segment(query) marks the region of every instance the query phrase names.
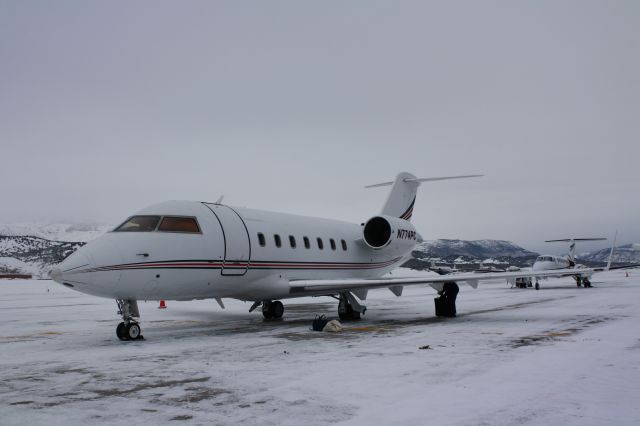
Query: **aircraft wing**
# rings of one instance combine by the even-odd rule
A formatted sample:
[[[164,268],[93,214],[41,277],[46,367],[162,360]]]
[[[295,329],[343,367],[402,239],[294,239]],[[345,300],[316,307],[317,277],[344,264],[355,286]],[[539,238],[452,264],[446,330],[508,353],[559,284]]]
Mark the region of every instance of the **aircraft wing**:
[[[591,268],[595,271],[598,272],[610,270],[629,269],[640,267],[640,264],[626,264],[624,265],[619,265],[607,267],[605,267]]]
[[[290,282],[290,292],[292,296],[296,294],[331,294],[343,291],[354,291],[381,288],[388,288],[397,295],[401,294],[402,287],[412,285],[429,285],[438,291],[442,290],[445,282],[465,283],[476,289],[479,282],[498,279],[514,280],[518,278],[529,277],[535,278],[571,276],[590,276],[595,270],[588,268],[572,269],[551,270],[543,271],[526,271],[491,273],[469,273],[439,276],[365,279],[340,279],[318,280],[299,280]]]

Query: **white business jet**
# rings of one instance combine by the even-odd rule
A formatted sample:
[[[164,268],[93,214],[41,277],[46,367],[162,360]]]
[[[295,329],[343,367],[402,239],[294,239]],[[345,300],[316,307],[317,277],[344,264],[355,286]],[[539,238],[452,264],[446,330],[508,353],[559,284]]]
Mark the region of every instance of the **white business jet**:
[[[112,231],[81,247],[51,272],[52,279],[65,286],[84,293],[115,299],[123,320],[115,331],[121,340],[141,339],[137,300],[187,300],[213,298],[224,308],[223,297],[253,302],[250,312],[262,305],[262,313],[266,319],[283,317],[284,308],[281,299],[310,296],[331,296],[339,300],[338,311],[341,319],[357,319],[367,310],[363,303],[369,289],[387,288],[400,297],[404,286],[428,284],[440,292],[447,309],[435,313],[455,317],[455,297],[459,291],[456,282],[464,282],[475,288],[479,281],[498,278],[557,275],[557,271],[521,272],[490,274],[460,274],[448,279],[438,275],[409,278],[388,278],[383,276],[406,261],[414,248],[422,239],[410,221],[415,204],[417,188],[423,182],[474,177],[478,175],[418,179],[410,173],[400,173],[394,181],[370,186],[393,186],[381,213],[361,224],[227,206],[223,204],[191,201],[167,201],[141,210]],[[559,274],[573,275],[581,272],[568,270]]]
[[[593,272],[604,270],[609,270],[611,267],[611,261],[615,247],[615,243],[617,236],[617,232],[609,256],[609,260],[606,268],[586,268],[576,265],[575,256],[576,241],[603,241],[607,238],[572,238],[564,239],[546,240],[547,243],[564,242],[569,242],[569,252],[566,256],[542,255],[537,258],[532,267],[532,271],[538,271],[561,270],[575,268],[582,269],[582,273],[574,276],[578,287],[584,285],[585,288],[591,287],[591,283],[590,279]],[[538,278],[536,278],[535,287],[537,291],[540,287]],[[553,278],[548,276],[543,278]]]

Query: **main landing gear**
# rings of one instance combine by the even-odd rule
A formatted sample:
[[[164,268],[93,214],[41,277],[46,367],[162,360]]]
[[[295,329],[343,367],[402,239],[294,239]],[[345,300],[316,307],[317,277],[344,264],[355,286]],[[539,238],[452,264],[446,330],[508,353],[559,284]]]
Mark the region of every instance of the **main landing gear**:
[[[118,314],[122,316],[123,320],[116,328],[116,333],[119,339],[123,341],[130,340],[142,340],[144,339],[141,333],[141,328],[139,324],[135,319],[140,317],[138,306],[136,300],[131,300],[117,299],[116,302],[118,306]]]
[[[346,321],[349,320],[359,320],[366,311],[366,307],[360,304],[350,292],[342,292],[339,296],[338,312],[340,320]]]
[[[584,288],[587,288],[592,287],[591,283],[588,277],[584,277],[576,276],[575,278],[577,286],[578,287],[584,286]]]
[[[281,301],[262,301],[262,312],[265,319],[278,319],[282,318],[284,311],[284,307]]]

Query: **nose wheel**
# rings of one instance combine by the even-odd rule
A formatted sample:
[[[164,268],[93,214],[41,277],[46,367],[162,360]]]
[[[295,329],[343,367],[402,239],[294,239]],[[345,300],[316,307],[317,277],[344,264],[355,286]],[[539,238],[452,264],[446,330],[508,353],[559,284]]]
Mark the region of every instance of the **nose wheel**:
[[[136,340],[142,340],[144,339],[141,333],[141,328],[139,324],[135,319],[140,317],[137,301],[133,300],[116,300],[119,309],[118,314],[122,316],[123,322],[119,323],[116,329],[116,335],[121,341]]]
[[[121,341],[143,339],[143,336],[141,334],[141,329],[139,324],[135,322],[131,322],[128,324],[124,323],[126,322],[122,322],[117,326],[116,331],[117,336]]]

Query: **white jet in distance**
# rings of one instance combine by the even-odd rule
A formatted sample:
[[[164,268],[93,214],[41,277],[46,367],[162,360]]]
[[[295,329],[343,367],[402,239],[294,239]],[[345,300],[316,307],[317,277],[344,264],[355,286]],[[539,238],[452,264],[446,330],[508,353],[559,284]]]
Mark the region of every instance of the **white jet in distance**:
[[[285,310],[279,299],[311,296],[332,296],[339,300],[338,311],[341,319],[358,319],[367,309],[360,302],[366,299],[368,289],[387,288],[400,297],[404,286],[428,284],[441,293],[441,298],[447,302],[449,315],[455,315],[455,298],[459,288],[453,280],[476,287],[479,281],[498,278],[536,277],[581,274],[576,270],[480,274],[461,274],[449,279],[438,275],[409,278],[388,278],[383,276],[410,258],[412,249],[422,240],[411,223],[417,189],[421,182],[474,177],[478,175],[419,179],[408,173],[400,173],[393,182],[387,182],[370,187],[393,185],[381,214],[374,216],[361,225],[347,222],[227,206],[223,204],[191,201],[170,201],[150,206],[136,213],[115,229],[80,248],[50,273],[56,282],[80,292],[116,300],[123,320],[115,330],[121,340],[141,339],[137,300],[187,300],[213,298],[223,307],[222,298],[231,298],[253,302],[250,312],[261,306],[265,318],[280,318]]]
[[[564,256],[546,255],[542,255],[537,258],[532,267],[532,271],[538,271],[561,270],[575,268],[577,267],[575,259],[575,251],[576,241],[603,241],[607,238],[571,238],[565,239],[546,240],[545,242],[570,242],[568,255]],[[586,288],[591,286],[590,276],[595,272],[611,269],[611,262],[617,236],[616,233],[609,257],[608,263],[606,268],[577,268],[583,270],[582,273],[574,276],[578,288],[582,285]],[[536,280],[535,287],[537,291],[540,287],[538,277]],[[550,275],[544,279],[552,278]]]

